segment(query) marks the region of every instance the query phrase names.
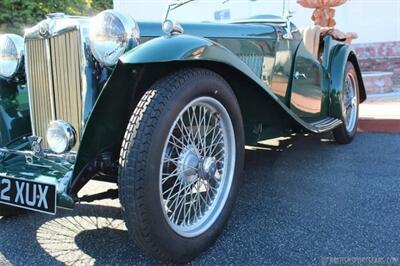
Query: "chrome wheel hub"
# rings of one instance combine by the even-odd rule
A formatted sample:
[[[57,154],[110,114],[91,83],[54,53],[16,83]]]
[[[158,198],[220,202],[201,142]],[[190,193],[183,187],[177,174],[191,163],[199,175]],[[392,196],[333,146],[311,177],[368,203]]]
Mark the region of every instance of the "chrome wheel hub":
[[[215,177],[217,170],[217,162],[215,158],[211,157],[206,157],[206,158],[202,160],[201,165],[199,168],[200,170],[200,176],[206,180],[209,180]]]
[[[180,173],[179,177],[183,183],[187,184],[191,184],[192,183],[197,179],[198,175],[198,167],[200,160],[198,157],[197,152],[195,147],[191,146],[185,148],[179,156],[178,167]]]
[[[358,109],[357,111],[358,106],[357,99],[357,89],[356,80],[352,73],[348,73],[346,77],[344,87],[343,94],[344,111],[343,111],[346,129],[349,133],[353,131],[357,121],[357,115]]]
[[[236,153],[235,146],[235,135],[230,117],[224,106],[218,101],[210,97],[200,97],[187,104],[177,117],[170,130],[164,146],[160,168],[160,199],[165,219],[173,230],[178,234],[185,237],[194,237],[201,234],[211,227],[221,213],[228,197],[232,183],[234,173]]]

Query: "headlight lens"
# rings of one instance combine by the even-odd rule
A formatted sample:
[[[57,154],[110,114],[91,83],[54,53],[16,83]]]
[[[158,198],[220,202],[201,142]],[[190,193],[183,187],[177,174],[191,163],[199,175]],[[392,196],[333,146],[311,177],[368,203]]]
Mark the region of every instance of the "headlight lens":
[[[91,20],[90,25],[90,31],[89,35],[90,41],[90,48],[95,58],[102,64],[106,66],[111,66],[116,64],[120,56],[126,51],[138,45],[139,43],[140,34],[139,29],[135,21],[129,16],[113,10],[107,10],[100,13]]]
[[[47,130],[46,138],[49,146],[52,151],[58,154],[64,153],[70,151],[76,143],[76,132],[72,126],[72,125],[67,122],[60,120],[56,120],[51,122]]]
[[[23,56],[24,46],[24,41],[22,37],[14,34],[4,34],[0,36],[0,76],[8,78],[12,77],[18,70],[21,64]]]

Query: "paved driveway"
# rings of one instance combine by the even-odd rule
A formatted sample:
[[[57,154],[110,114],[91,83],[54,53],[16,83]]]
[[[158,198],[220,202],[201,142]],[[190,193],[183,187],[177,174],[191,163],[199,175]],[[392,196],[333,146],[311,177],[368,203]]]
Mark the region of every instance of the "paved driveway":
[[[294,265],[322,264],[324,257],[400,257],[400,135],[374,134],[359,134],[351,145],[339,146],[320,136],[299,136],[283,141],[279,147],[265,145],[260,149],[247,151],[246,166],[243,184],[235,210],[225,231],[212,248],[196,260],[192,264],[243,264],[254,265],[265,264]],[[28,265],[77,264],[152,264],[157,263],[145,255],[128,240],[118,207],[119,202],[106,200],[93,204],[81,204],[74,211],[60,210],[55,218],[39,214],[30,214],[14,219],[0,219],[0,264]],[[100,188],[97,182],[95,188]]]

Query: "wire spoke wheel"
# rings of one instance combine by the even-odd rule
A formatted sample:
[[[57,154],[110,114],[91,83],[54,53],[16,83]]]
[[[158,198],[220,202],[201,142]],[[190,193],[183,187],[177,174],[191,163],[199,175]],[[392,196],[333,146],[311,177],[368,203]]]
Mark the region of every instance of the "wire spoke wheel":
[[[352,73],[348,73],[345,80],[344,93],[344,102],[345,116],[345,120],[346,130],[349,132],[353,131],[354,128],[356,124],[357,118],[357,111],[358,106],[357,99],[356,84],[356,80]]]
[[[186,237],[195,237],[206,231],[218,217],[222,210],[228,197],[234,173],[235,157],[235,140],[233,128],[228,112],[220,102],[210,97],[200,97],[186,105],[173,123],[165,144],[162,156],[160,170],[160,198],[165,217],[172,229],[177,233]]]
[[[345,68],[344,77],[342,88],[342,99],[340,104],[341,112],[341,125],[333,129],[333,134],[335,139],[337,143],[344,144],[349,144],[354,138],[357,132],[358,120],[359,112],[360,90],[359,86],[360,86],[356,69],[352,62],[348,61]]]
[[[218,74],[207,69],[198,68],[178,70],[158,80],[144,94],[132,114],[121,146],[119,175],[118,179],[119,195],[128,232],[138,246],[159,259],[174,263],[186,263],[207,249],[213,244],[227,222],[232,211],[239,189],[244,159],[244,130],[240,107],[234,92],[227,82]]]

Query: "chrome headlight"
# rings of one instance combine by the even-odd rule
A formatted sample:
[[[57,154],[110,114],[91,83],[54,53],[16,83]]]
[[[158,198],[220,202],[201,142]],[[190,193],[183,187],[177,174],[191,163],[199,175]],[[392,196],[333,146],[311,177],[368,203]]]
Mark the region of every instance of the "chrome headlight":
[[[21,36],[14,34],[4,34],[0,36],[0,76],[8,78],[12,77],[18,70],[22,62],[23,55],[24,49],[24,40]]]
[[[127,50],[137,46],[139,43],[140,34],[139,29],[135,21],[129,16],[113,10],[106,10],[91,19],[89,31],[90,47],[93,55],[100,63],[106,66],[111,66],[116,64],[120,56],[124,54]]]
[[[64,153],[70,151],[76,143],[76,132],[72,125],[65,121],[61,120],[54,120],[56,121],[51,121],[47,130],[46,139],[49,146],[52,151],[58,154]]]

